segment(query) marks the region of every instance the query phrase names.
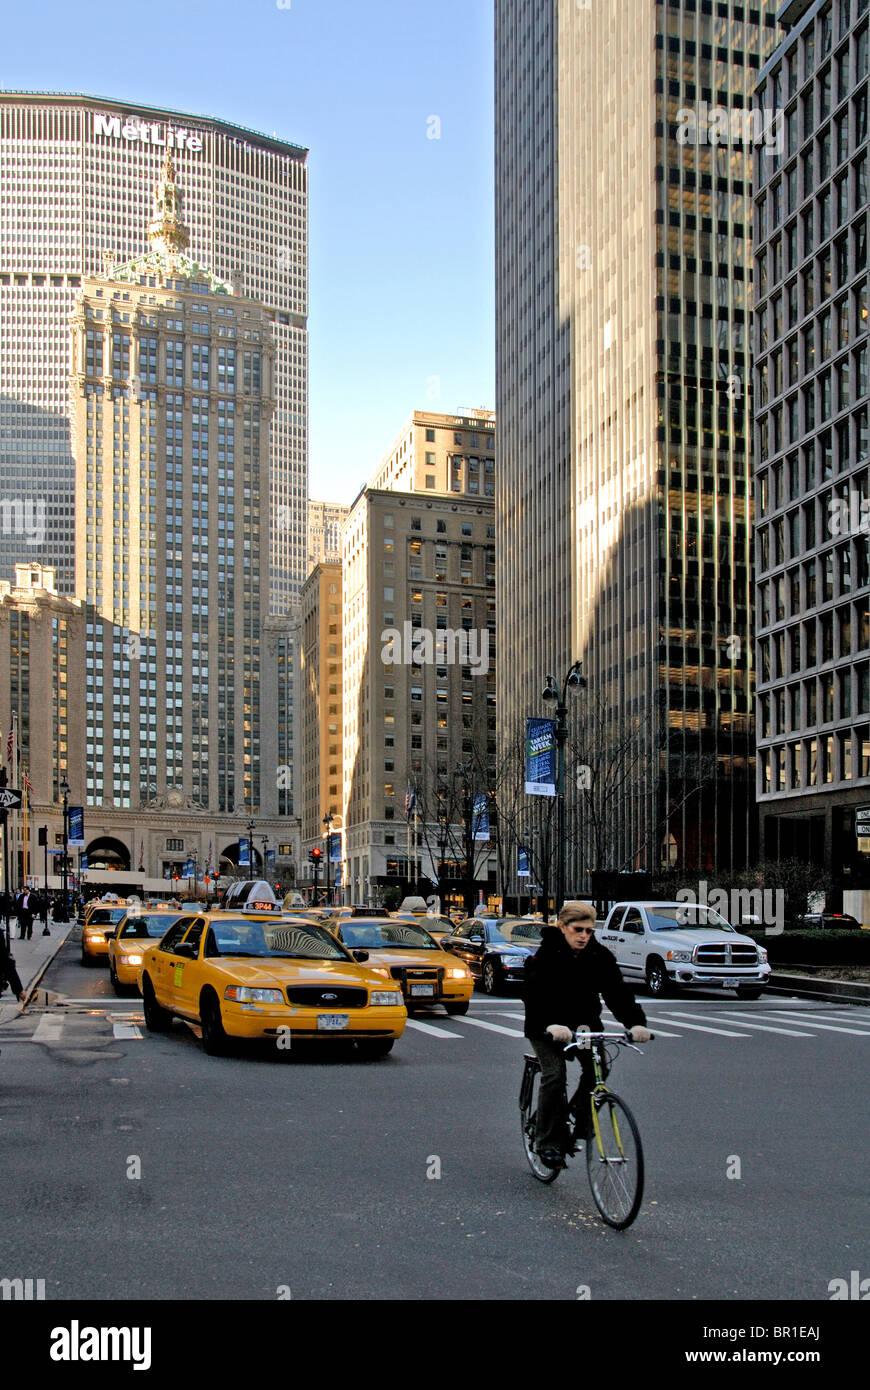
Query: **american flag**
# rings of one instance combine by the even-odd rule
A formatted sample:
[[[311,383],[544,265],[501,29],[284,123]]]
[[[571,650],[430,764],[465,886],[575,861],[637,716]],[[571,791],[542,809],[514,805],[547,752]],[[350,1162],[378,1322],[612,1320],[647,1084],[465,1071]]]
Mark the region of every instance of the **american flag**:
[[[417,801],[417,791],[416,787],[412,787],[408,783],[404,806],[406,820],[410,820],[412,814],[416,811]]]
[[[26,768],[22,769],[23,784],[29,800],[32,797],[33,787]]]
[[[13,760],[13,754],[15,739],[15,717],[13,714],[13,722],[7,739],[6,752],[6,761],[11,767]]]

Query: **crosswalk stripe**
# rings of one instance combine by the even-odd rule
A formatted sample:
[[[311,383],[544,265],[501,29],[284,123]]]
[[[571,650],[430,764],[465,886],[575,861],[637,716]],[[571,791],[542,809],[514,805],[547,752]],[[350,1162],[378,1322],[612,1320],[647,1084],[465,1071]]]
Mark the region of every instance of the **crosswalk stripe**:
[[[523,1032],[520,1030],[508,1028],[502,1025],[492,1023],[479,1019],[472,1018],[468,1016],[464,1016],[462,1020],[463,1024],[469,1025],[487,1030],[494,1031],[508,1036],[520,1038],[524,1036]]]
[[[870,1030],[870,1018],[866,1019],[854,1016],[851,1011],[834,1014],[825,1014],[813,1012],[807,1012],[800,1010],[793,1010],[795,1015],[803,1018],[840,1023],[848,1020],[848,1022]]]
[[[841,1027],[830,1024],[815,1021],[813,1025],[816,1030],[830,1031],[864,1037],[868,1036],[866,1030]],[[780,1014],[785,1014],[789,1017],[794,1017],[798,1018],[806,1016],[795,1011],[777,1010],[773,1013]]]
[[[429,1024],[421,1022],[415,1019],[408,1019],[406,1023],[406,1028],[414,1029],[428,1035],[443,1038],[458,1038],[464,1035],[455,1033],[444,1028],[435,1027]]]
[[[141,1039],[143,1035],[139,1027],[133,1024],[121,1023],[113,1023],[113,1036],[117,1039]]]
[[[813,1033],[801,1031],[794,1028],[780,1028],[770,1025],[747,1021],[750,1017],[754,1019],[755,1015],[747,1015],[736,1010],[725,1013],[719,1016],[726,1018],[737,1017],[740,1021],[740,1026],[752,1029],[771,1032],[793,1037],[815,1037]]]
[[[63,1016],[46,1014],[40,1020],[32,1036],[32,1042],[51,1043],[59,1041],[63,1031],[64,1021]]]
[[[750,1037],[750,1034],[719,1028],[715,1028],[693,1022],[684,1022],[683,1020],[692,1018],[697,1016],[674,1012],[664,1015],[668,1020],[674,1022],[678,1027],[687,1028],[694,1031],[701,1031],[729,1037]]]
[[[659,1027],[657,1020],[647,1020],[656,1026],[649,1031],[654,1031],[656,1038],[680,1039],[683,1035],[679,1033],[668,1032]],[[615,1018],[605,1010],[602,1015],[604,1026],[606,1031],[610,1029],[611,1023],[616,1027],[621,1026]]]

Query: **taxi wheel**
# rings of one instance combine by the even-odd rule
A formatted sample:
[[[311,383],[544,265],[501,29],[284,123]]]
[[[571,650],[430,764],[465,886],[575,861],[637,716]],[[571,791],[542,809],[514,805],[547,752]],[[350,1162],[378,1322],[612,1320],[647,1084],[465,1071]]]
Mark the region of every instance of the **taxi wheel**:
[[[364,1060],[376,1060],[387,1056],[393,1048],[394,1038],[363,1040],[357,1042],[358,1053]]]
[[[464,1015],[468,1013],[469,1005],[466,1001],[465,1003],[444,1004],[445,1010],[448,1015],[455,1016]]]
[[[110,980],[115,996],[122,997],[127,994],[127,987],[123,986],[118,979],[113,963],[110,960],[109,969]]]
[[[166,1032],[171,1024],[171,1015],[157,1003],[153,987],[150,980],[146,975],[143,981],[143,1010],[146,1027],[149,1032]]]
[[[229,1049],[229,1040],[222,1024],[219,1001],[213,991],[209,990],[204,992],[200,1002],[200,1012],[203,1047],[207,1054],[213,1056],[225,1056]]]

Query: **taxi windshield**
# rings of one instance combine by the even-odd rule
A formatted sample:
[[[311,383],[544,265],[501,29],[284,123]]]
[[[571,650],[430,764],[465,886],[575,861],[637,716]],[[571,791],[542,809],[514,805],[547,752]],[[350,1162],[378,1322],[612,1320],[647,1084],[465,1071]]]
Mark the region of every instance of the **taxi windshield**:
[[[646,908],[651,931],[691,930],[696,929],[712,929],[732,933],[736,931],[727,920],[714,909],[704,905],[687,903],[672,907]]]
[[[87,924],[89,927],[96,926],[104,926],[117,924],[127,913],[127,908],[102,908],[94,910],[89,914]]]
[[[206,957],[225,956],[263,958],[286,957],[307,959],[348,961],[348,954],[330,933],[313,923],[302,921],[253,921],[243,918],[223,918],[210,922],[208,929],[205,951]]]
[[[440,950],[438,944],[424,928],[408,921],[380,920],[361,923],[356,920],[342,921],[341,926],[341,935],[346,946],[355,949],[391,949]]]
[[[166,932],[179,918],[178,913],[144,913],[129,916],[125,921],[119,932],[119,939],[140,938],[161,938]]]

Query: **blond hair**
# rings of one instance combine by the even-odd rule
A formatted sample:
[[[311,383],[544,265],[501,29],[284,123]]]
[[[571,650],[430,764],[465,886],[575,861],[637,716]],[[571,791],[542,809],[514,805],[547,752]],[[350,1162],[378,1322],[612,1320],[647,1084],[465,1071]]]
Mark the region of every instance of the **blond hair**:
[[[557,919],[559,923],[567,924],[573,921],[584,920],[594,922],[596,918],[595,907],[591,902],[572,900],[564,903],[558,914]]]

